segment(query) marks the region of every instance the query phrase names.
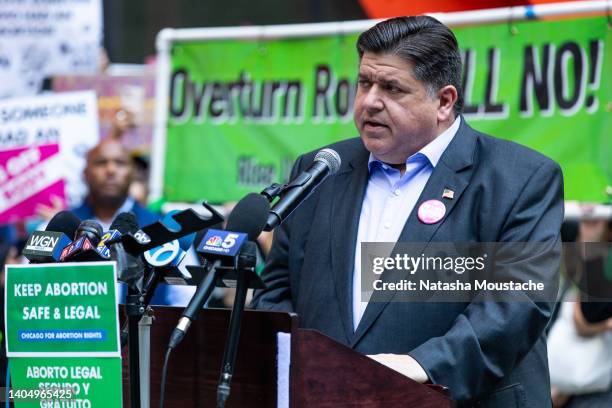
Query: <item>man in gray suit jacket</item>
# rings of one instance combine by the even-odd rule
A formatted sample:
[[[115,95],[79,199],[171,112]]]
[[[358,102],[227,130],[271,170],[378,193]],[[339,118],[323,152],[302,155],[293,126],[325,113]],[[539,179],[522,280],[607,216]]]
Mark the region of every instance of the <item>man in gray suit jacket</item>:
[[[395,18],[380,23],[360,35],[357,45],[360,61],[354,120],[361,136],[331,145],[343,159],[341,169],[327,180],[274,232],[274,241],[263,275],[267,288],[257,292],[252,305],[261,309],[298,312],[301,327],[313,328],[416,380],[446,385],[460,405],[496,407],[550,407],[550,395],[546,349],[543,333],[551,313],[552,303],[524,299],[510,302],[391,302],[387,299],[369,302],[361,298],[361,242],[525,242],[544,243],[526,259],[520,257],[495,266],[495,273],[511,273],[516,270],[532,272],[549,284],[555,283],[559,265],[558,241],[563,214],[563,182],[558,164],[527,148],[482,134],[470,128],[460,114],[463,101],[460,88],[461,61],[456,39],[447,27],[429,16]],[[300,157],[293,170],[293,177],[311,164],[314,152]]]

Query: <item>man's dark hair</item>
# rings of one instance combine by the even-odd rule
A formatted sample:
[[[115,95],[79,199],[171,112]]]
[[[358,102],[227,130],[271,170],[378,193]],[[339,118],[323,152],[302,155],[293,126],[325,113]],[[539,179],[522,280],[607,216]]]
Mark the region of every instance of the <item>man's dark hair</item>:
[[[457,89],[458,95],[454,108],[456,115],[461,112],[463,105],[463,98],[461,86],[461,79],[462,65],[457,40],[451,30],[435,18],[427,16],[410,16],[408,17],[397,17],[380,22],[360,35],[357,42],[357,48],[360,60],[365,52],[377,54],[391,54],[396,55],[414,64],[414,77],[427,86],[432,94],[446,85],[452,85]]]

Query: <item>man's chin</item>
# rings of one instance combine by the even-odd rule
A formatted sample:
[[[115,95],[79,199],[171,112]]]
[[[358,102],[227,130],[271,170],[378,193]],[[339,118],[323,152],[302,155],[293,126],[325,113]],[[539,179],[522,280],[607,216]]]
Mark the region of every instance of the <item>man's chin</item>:
[[[96,194],[94,198],[97,204],[111,206],[119,206],[125,202],[127,195],[121,192],[113,191],[103,191]]]
[[[363,142],[366,149],[380,159],[380,156],[385,156],[389,149],[387,144],[384,139],[370,136],[366,135],[362,135],[361,138]]]

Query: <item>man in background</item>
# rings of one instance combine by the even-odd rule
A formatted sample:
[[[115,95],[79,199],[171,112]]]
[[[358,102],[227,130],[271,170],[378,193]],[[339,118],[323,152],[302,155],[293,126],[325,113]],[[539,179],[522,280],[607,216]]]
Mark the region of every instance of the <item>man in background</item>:
[[[140,226],[145,226],[157,221],[160,217],[145,208],[129,195],[129,190],[134,174],[134,163],[127,149],[116,138],[106,138],[88,152],[86,159],[86,166],[83,173],[85,182],[88,188],[88,193],[81,205],[70,210],[82,220],[89,219],[94,219],[102,225],[104,230],[108,230],[115,217],[122,212],[133,212]]]

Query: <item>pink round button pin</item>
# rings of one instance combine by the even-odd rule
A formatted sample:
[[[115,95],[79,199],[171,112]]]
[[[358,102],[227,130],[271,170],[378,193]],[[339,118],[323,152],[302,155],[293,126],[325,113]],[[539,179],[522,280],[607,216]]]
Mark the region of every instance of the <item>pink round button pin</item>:
[[[418,219],[422,222],[426,224],[434,224],[440,221],[444,217],[446,210],[444,203],[436,199],[432,199],[424,202],[419,206],[418,211]]]

